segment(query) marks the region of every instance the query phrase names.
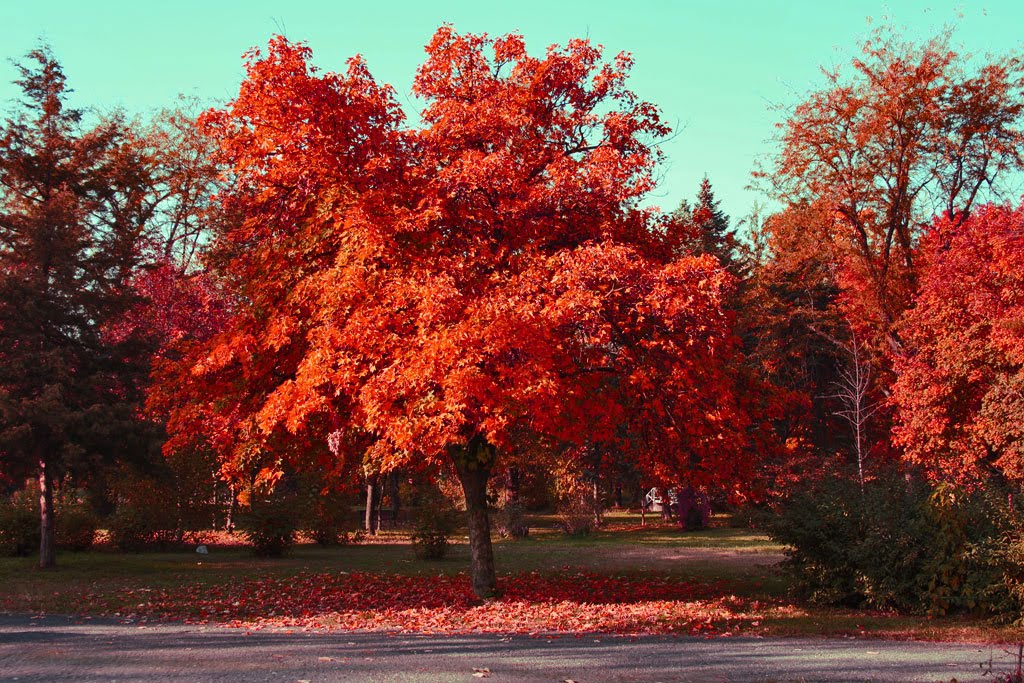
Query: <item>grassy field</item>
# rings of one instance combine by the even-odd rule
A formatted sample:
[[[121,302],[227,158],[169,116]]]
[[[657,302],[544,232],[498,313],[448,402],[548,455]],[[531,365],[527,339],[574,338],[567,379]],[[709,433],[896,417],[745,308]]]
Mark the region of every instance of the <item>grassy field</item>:
[[[499,574],[513,577],[531,572],[555,579],[579,572],[633,581],[649,578],[682,582],[741,599],[757,608],[747,611],[747,629],[766,635],[842,635],[1011,642],[1024,638],[1020,629],[994,625],[979,617],[934,618],[821,608],[794,603],[788,596],[788,579],[776,568],[784,550],[758,531],[731,528],[719,517],[709,529],[690,533],[657,521],[642,528],[637,515],[611,514],[604,528],[585,537],[568,537],[555,530],[553,518],[533,518],[530,538],[519,540],[495,539],[495,554]],[[259,559],[245,546],[213,546],[207,556],[191,551],[124,554],[102,549],[84,553],[62,553],[56,570],[42,572],[35,569],[33,558],[0,558],[0,612],[103,613],[96,605],[107,605],[111,611],[151,591],[217,592],[222,586],[255,579],[287,582],[308,575],[368,574],[419,577],[455,577],[466,572],[469,560],[465,539],[456,539],[445,561],[416,560],[406,534],[388,529],[370,542],[329,548],[300,543],[286,559]]]

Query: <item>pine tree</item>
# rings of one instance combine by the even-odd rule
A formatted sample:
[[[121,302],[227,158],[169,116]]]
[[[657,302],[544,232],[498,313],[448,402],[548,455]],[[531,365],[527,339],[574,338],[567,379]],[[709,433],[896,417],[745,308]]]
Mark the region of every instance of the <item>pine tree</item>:
[[[126,284],[144,256],[145,218],[143,165],[135,155],[123,120],[115,116],[90,127],[84,126],[82,112],[66,107],[67,88],[61,66],[46,47],[32,51],[18,68],[23,101],[0,128],[0,464],[11,478],[35,476],[39,482],[41,535],[39,567],[55,565],[53,486],[66,472],[80,471],[136,442],[124,426],[137,422],[139,357],[130,335],[112,341],[111,328],[130,301]]]
[[[702,180],[691,216],[698,241],[697,248],[698,253],[706,253],[716,256],[723,265],[732,272],[738,266],[735,252],[735,233],[730,229],[730,219],[721,209],[712,189],[709,179],[705,176]]]
[[[742,279],[743,275],[743,268],[736,251],[737,246],[734,231],[730,229],[730,219],[720,207],[720,202],[716,199],[709,180],[706,176],[702,180],[694,205],[684,198],[680,204],[670,215],[668,240],[677,256],[709,254],[716,257],[723,266],[733,275]]]

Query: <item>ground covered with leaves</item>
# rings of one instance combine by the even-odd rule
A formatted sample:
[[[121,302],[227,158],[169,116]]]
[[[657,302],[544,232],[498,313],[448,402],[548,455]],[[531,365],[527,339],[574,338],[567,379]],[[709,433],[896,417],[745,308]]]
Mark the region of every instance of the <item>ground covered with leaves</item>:
[[[287,627],[322,630],[368,630],[431,633],[478,633],[543,634],[576,633],[728,635],[758,627],[763,616],[782,607],[777,603],[729,594],[728,585],[700,583],[648,576],[614,577],[582,572],[553,575],[525,573],[500,578],[500,597],[486,602],[475,599],[467,576],[414,576],[356,573],[304,573],[289,577],[240,578],[220,585],[191,584],[164,588],[127,589],[117,592],[87,590],[76,597],[79,614],[110,616],[136,622],[170,620],[248,628]]]
[[[1023,630],[971,615],[941,617],[816,606],[793,600],[787,578],[777,569],[781,549],[759,532],[722,526],[686,534],[672,527],[641,527],[619,523],[583,538],[572,538],[540,528],[529,539],[496,543],[500,597],[484,603],[474,598],[467,575],[468,548],[459,542],[451,547],[451,557],[438,563],[416,559],[404,534],[387,532],[370,543],[328,548],[303,543],[284,559],[255,558],[247,547],[215,542],[201,559],[194,551],[119,553],[109,549],[63,554],[57,570],[36,571],[34,558],[0,558],[0,612],[113,618],[141,626],[163,621],[241,628],[325,631],[366,630],[399,633],[463,634],[472,633],[523,634],[556,638],[579,634],[728,636],[732,635],[789,636],[821,635],[975,642],[1016,642],[1024,637]]]

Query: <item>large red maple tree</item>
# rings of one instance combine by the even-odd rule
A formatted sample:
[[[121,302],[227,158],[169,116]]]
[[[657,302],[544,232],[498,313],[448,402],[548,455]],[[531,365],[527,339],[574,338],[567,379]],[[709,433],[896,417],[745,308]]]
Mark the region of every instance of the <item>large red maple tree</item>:
[[[731,278],[712,257],[674,257],[657,213],[639,204],[651,188],[659,153],[651,144],[668,132],[654,106],[639,99],[626,85],[632,59],[625,53],[605,62],[601,48],[581,39],[530,57],[521,36],[461,35],[446,25],[436,32],[414,82],[414,93],[424,105],[419,126],[407,125],[390,87],[377,84],[357,57],[342,74],[320,72],[310,65],[310,49],[275,37],[265,54],[252,51],[238,99],[205,117],[206,129],[219,138],[235,182],[220,200],[239,220],[218,234],[209,259],[235,293],[237,312],[225,331],[163,369],[156,401],[171,409],[169,450],[204,434],[219,451],[227,473],[258,470],[267,481],[289,466],[328,465],[359,457],[379,471],[411,466],[453,465],[463,488],[468,514],[474,592],[483,598],[496,592],[485,488],[497,462],[524,434],[542,436],[568,456],[584,444],[603,443],[629,450],[647,470],[697,485],[744,480],[749,464],[740,447],[746,425],[735,398],[728,362],[737,351],[721,302]]]

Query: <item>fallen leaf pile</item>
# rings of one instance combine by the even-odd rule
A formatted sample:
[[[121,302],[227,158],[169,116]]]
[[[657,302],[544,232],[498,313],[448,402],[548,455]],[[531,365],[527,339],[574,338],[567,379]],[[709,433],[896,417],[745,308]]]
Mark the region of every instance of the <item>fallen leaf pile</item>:
[[[360,573],[304,574],[286,578],[250,578],[214,586],[202,585],[123,591],[115,598],[109,594],[86,595],[80,604],[83,612],[110,615],[132,621],[171,620],[257,629],[279,627],[333,630],[367,630],[430,633],[509,633],[530,634],[595,632],[622,634],[676,633],[694,635],[727,635],[757,623],[769,606],[759,601],[729,595],[724,584],[700,584],[659,577],[615,577],[586,573],[574,573],[551,576],[529,573],[499,578],[500,598],[483,602],[475,599],[467,576],[410,576]]]

